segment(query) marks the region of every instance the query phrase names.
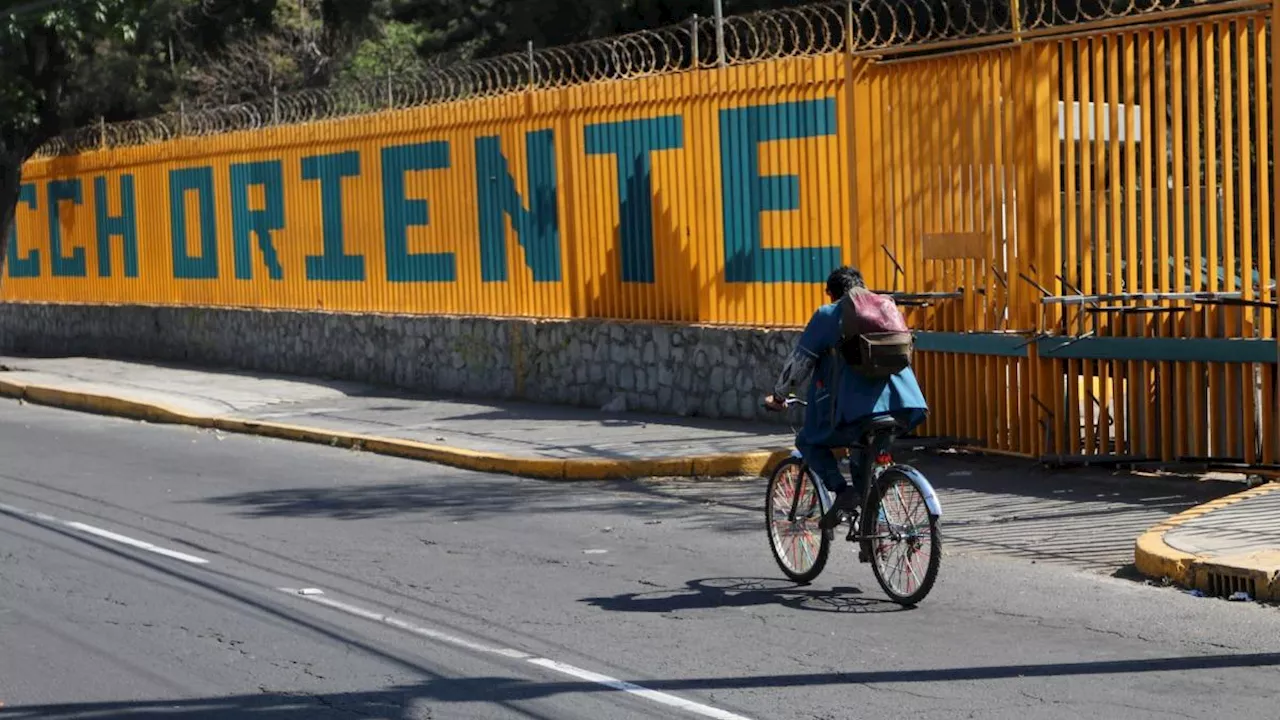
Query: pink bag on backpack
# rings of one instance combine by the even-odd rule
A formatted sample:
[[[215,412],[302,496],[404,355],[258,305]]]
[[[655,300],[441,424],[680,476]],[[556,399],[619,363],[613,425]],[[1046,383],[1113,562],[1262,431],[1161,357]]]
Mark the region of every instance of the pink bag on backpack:
[[[862,288],[853,288],[848,294],[840,299],[841,327],[840,353],[848,364],[857,372],[870,379],[885,380],[911,366],[914,348],[914,338],[895,302],[890,296],[878,294]]]

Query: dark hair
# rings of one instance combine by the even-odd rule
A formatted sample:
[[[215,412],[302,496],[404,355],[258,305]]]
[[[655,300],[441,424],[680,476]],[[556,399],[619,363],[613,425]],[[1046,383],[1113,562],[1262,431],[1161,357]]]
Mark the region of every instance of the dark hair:
[[[846,265],[837,268],[831,272],[826,283],[826,289],[828,296],[834,300],[846,294],[853,288],[865,288],[863,276],[858,269]]]

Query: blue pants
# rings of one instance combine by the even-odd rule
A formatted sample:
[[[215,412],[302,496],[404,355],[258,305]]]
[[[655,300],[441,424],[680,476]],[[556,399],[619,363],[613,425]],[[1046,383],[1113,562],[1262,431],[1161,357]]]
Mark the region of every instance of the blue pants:
[[[864,423],[858,422],[838,427],[819,442],[811,442],[803,439],[803,431],[797,439],[796,445],[804,460],[815,474],[820,478],[827,489],[834,493],[839,493],[849,484],[839,469],[839,465],[833,451],[838,448],[846,448],[863,439],[861,435]],[[860,491],[861,478],[858,469],[860,465],[858,457],[851,458],[854,488]]]

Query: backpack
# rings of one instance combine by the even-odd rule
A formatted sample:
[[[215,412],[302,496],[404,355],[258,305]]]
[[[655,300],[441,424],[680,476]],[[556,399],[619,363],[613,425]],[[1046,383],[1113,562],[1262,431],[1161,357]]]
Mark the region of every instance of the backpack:
[[[891,296],[877,294],[863,288],[855,288],[839,300],[841,338],[837,348],[846,363],[861,375],[870,379],[885,380],[911,366],[915,340]]]

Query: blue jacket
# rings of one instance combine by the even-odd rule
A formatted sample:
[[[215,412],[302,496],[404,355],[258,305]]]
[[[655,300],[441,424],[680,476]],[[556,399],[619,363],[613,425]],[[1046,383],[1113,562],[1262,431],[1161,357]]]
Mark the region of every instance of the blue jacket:
[[[802,334],[796,352],[809,357],[816,363],[809,386],[804,428],[800,432],[799,440],[819,445],[840,427],[855,424],[877,415],[893,414],[911,430],[927,419],[928,406],[913,371],[909,368],[884,381],[871,380],[859,374],[846,364],[837,349],[841,334],[840,313],[837,303],[818,307]],[[838,398],[833,396],[832,389],[838,390]]]

